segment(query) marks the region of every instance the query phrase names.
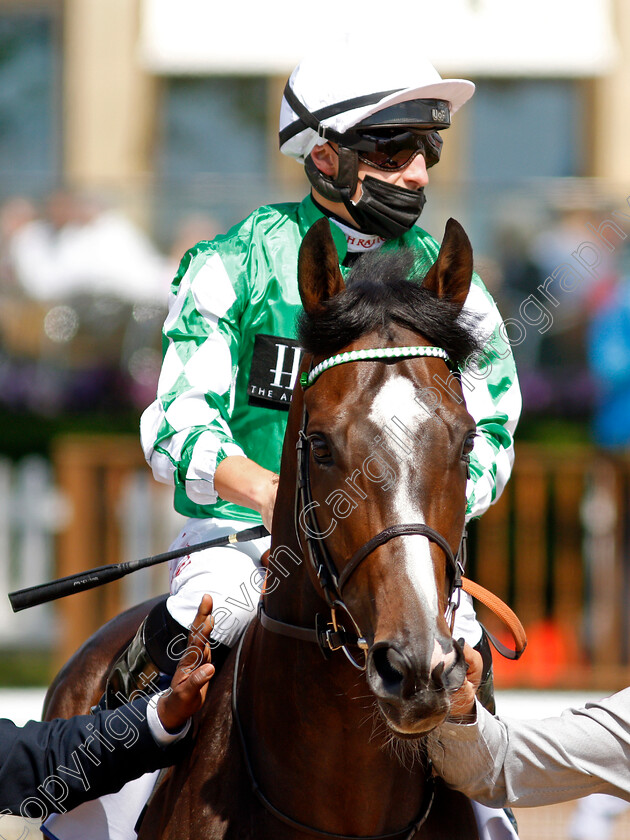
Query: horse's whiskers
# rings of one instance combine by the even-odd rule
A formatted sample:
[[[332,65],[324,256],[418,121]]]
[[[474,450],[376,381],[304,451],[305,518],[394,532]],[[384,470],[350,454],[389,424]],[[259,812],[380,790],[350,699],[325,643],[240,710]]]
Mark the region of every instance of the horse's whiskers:
[[[423,763],[426,757],[425,744],[424,738],[409,740],[399,738],[396,734],[390,731],[386,746],[403,767],[409,771],[412,770],[416,762]]]
[[[388,737],[390,733],[390,731],[382,717],[379,711],[376,703],[374,703],[371,714],[372,720],[372,731],[369,740],[371,742],[378,739],[383,741],[383,746],[385,746]]]
[[[370,709],[367,714],[363,717],[359,723],[359,728],[360,728],[372,721],[373,727],[374,725],[373,709]],[[373,729],[369,739],[371,741],[374,734],[374,729]]]
[[[369,738],[370,742],[381,741],[381,749],[387,750],[406,770],[411,771],[417,761],[422,762],[425,756],[422,739],[407,740],[399,738],[389,727],[378,710],[378,706],[374,704],[371,715],[372,721],[372,731]],[[370,719],[368,715],[364,722]]]

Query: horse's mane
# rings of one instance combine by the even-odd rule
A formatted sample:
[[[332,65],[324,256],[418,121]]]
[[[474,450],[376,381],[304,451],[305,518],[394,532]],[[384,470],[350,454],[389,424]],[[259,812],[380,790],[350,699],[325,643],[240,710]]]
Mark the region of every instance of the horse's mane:
[[[303,312],[298,319],[298,337],[301,345],[306,351],[315,355],[331,356],[366,333],[378,330],[385,334],[391,331],[391,324],[397,324],[422,335],[433,345],[443,348],[455,364],[459,365],[482,348],[482,339],[476,332],[477,319],[460,311],[459,307],[438,297],[420,285],[423,275],[416,267],[417,256],[410,248],[393,252],[375,252],[364,255],[357,261],[346,279],[346,288],[339,294],[323,304],[322,311],[315,315]]]

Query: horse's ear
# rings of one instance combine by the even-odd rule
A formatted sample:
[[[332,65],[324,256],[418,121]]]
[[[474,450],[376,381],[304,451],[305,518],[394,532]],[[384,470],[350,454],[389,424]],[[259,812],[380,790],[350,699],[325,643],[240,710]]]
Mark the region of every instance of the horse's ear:
[[[344,283],[339,266],[339,259],[330,228],[330,224],[327,218],[322,218],[312,225],[306,234],[300,248],[298,262],[298,281],[300,294],[305,311],[312,315],[320,313],[325,302],[343,290]]]
[[[423,282],[422,286],[433,292],[438,298],[447,300],[461,308],[469,293],[473,270],[473,254],[471,244],[462,226],[452,218],[447,221],[444,236],[437,260],[427,274]]]

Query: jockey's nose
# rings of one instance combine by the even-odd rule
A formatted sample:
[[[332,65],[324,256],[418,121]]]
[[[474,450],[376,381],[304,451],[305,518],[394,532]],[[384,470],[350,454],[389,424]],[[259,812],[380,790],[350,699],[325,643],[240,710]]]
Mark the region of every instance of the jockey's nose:
[[[402,178],[404,182],[404,186],[409,189],[418,189],[429,184],[429,177],[424,156],[418,153],[413,159],[402,171]]]

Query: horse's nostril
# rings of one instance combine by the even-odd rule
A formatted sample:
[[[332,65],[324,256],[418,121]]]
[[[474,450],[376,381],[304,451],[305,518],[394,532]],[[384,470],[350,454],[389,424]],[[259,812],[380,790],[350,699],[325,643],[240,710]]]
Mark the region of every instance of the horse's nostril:
[[[373,666],[381,680],[384,689],[388,692],[394,694],[398,694],[406,674],[408,670],[402,657],[393,647],[381,647],[375,649],[372,654],[372,662]]]
[[[436,687],[444,689],[449,692],[454,691],[460,687],[465,678],[465,661],[460,649],[455,648],[455,656],[449,656],[447,662],[441,662],[434,668],[431,677]]]

